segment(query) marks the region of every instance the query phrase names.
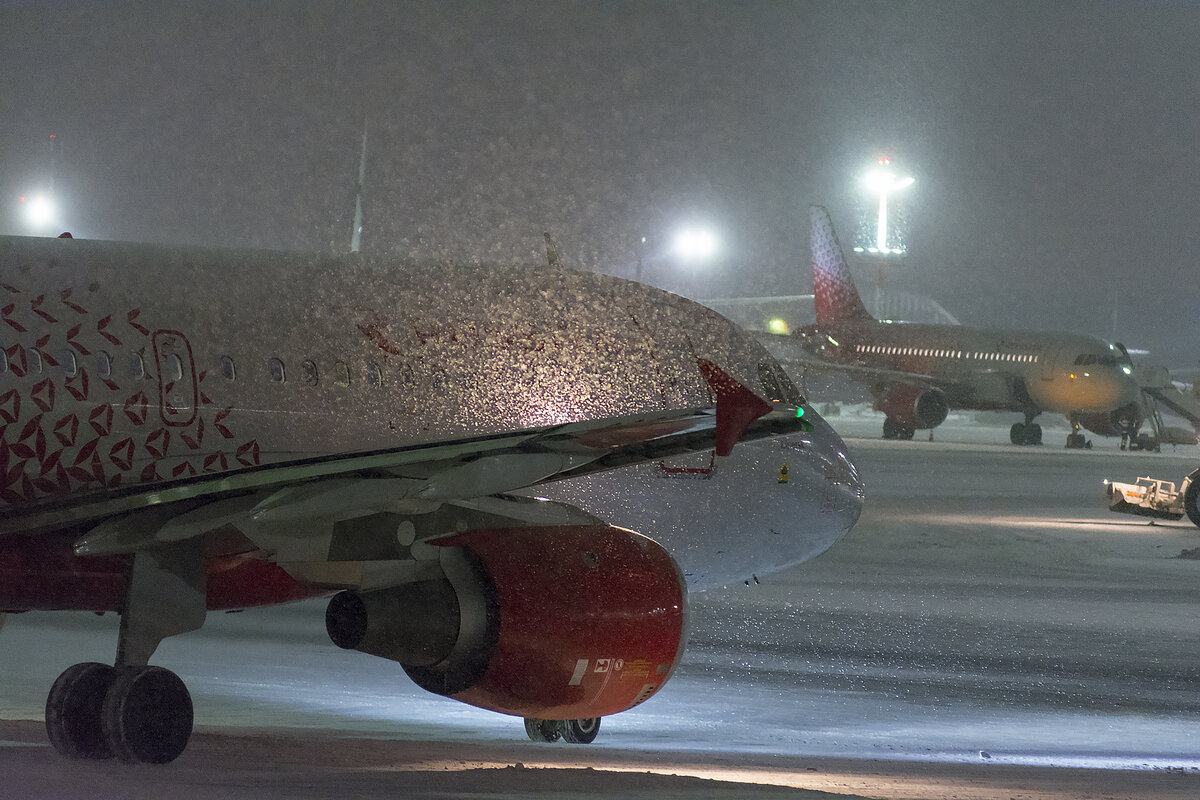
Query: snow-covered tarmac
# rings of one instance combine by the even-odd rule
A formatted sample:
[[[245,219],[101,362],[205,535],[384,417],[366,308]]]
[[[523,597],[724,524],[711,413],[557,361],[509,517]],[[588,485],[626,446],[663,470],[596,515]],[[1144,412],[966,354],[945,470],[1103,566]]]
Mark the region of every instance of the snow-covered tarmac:
[[[658,696],[636,710],[607,719],[598,742],[590,747],[530,744],[519,722],[425,694],[389,662],[336,649],[324,634],[321,602],[211,617],[204,630],[166,641],[154,660],[182,675],[194,696],[199,734],[177,763],[159,768],[59,763],[37,725],[46,690],[61,670],[75,661],[112,659],[117,619],[83,614],[29,614],[11,617],[0,635],[0,720],[0,797],[158,797],[250,797],[391,796],[688,797],[817,796],[796,789],[869,797],[1200,797],[1200,561],[1177,556],[1200,546],[1200,531],[1187,522],[1156,524],[1108,513],[1101,501],[1101,479],[1145,475],[1178,480],[1200,463],[1196,446],[1159,454],[1118,452],[1115,441],[1097,440],[1093,451],[1062,450],[1067,428],[1046,426],[1046,446],[1020,449],[1006,443],[1008,416],[952,417],[932,441],[878,441],[878,418],[859,409],[830,419],[847,439],[867,484],[868,500],[860,523],[846,540],[818,560],[753,584],[693,597],[692,643],[677,676]]]

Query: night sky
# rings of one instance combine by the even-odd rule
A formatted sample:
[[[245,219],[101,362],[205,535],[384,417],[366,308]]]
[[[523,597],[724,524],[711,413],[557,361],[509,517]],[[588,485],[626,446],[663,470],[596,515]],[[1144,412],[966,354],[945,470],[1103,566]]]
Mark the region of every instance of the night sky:
[[[407,256],[540,261],[543,230],[553,231],[568,264],[631,277],[643,235],[649,281],[700,297],[811,292],[806,206],[824,203],[847,241],[865,200],[858,176],[883,153],[916,179],[906,198],[910,254],[889,270],[889,287],[931,295],[965,323],[1074,330],[1109,337],[1115,337],[1174,367],[1194,366],[1200,355],[1200,159],[1200,3],[1029,2],[389,3],[3,3],[0,13],[0,233],[25,233],[17,199],[46,183],[52,132],[59,144],[54,173],[61,228],[92,238],[331,251],[348,247],[360,134],[370,125],[364,249]],[[675,230],[686,223],[708,223],[720,233],[721,253],[704,271],[663,255]]]

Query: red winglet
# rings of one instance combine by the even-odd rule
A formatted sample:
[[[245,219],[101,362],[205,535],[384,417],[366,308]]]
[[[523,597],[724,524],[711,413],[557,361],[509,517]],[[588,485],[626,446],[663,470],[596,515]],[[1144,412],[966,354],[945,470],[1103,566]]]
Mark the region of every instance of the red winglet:
[[[698,359],[698,365],[702,376],[716,395],[716,454],[727,457],[748,426],[754,421],[772,410],[772,406],[711,362],[704,359]]]

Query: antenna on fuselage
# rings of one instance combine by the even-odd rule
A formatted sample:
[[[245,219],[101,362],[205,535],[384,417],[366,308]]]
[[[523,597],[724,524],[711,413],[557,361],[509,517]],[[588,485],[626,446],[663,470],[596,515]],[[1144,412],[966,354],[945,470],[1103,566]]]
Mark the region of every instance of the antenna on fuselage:
[[[355,253],[360,252],[362,230],[363,226],[362,195],[365,178],[366,150],[367,146],[367,123],[365,119],[360,155],[360,162],[356,187],[355,210],[350,247],[350,252]]]
[[[544,232],[544,236],[548,263],[552,269],[561,269],[562,266],[558,248],[549,232]]]

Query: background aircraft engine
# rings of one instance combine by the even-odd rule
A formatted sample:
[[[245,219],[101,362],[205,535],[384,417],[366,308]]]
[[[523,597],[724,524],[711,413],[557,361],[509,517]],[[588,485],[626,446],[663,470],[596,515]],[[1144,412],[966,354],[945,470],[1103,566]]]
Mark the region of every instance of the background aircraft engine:
[[[907,385],[896,385],[888,388],[876,404],[876,409],[886,414],[889,419],[914,429],[934,428],[942,423],[948,415],[948,406],[944,393],[936,388],[924,388]]]
[[[1142,412],[1136,405],[1132,403],[1123,407],[1110,411],[1091,412],[1081,413],[1078,417],[1080,425],[1095,434],[1105,436],[1121,436],[1123,419],[1127,421],[1126,426],[1127,430],[1132,431],[1137,424],[1141,422]]]
[[[438,540],[445,578],[366,593],[342,592],[330,601],[326,626],[335,644],[397,661],[420,687],[478,707],[527,718],[568,720],[598,717],[629,709],[655,694],[672,675],[682,653],[686,636],[686,589],[680,570],[665,549],[649,538],[624,529],[600,525],[544,526],[472,531]]]

